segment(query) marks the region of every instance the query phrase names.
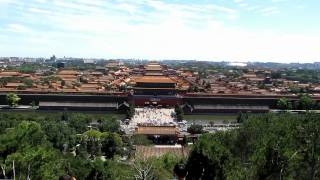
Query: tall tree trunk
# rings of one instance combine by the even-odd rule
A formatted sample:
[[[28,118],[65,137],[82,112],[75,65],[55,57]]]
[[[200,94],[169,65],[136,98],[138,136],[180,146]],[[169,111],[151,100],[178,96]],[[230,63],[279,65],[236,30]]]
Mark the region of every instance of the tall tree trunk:
[[[29,163],[28,167],[27,180],[30,180],[30,165]]]
[[[6,175],[6,169],[5,165],[1,165],[1,167],[2,173],[5,179],[7,178]]]
[[[15,166],[14,159],[12,163],[13,175],[13,179],[16,180],[16,179],[15,175],[16,176],[15,170]]]

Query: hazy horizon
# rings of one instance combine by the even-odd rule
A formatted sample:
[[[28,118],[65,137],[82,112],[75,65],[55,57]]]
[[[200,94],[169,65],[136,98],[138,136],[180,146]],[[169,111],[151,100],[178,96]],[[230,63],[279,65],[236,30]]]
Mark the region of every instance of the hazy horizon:
[[[20,0],[0,0],[0,57],[49,57],[54,54],[58,57],[72,57],[118,59],[136,59],[163,60],[167,59],[178,60],[199,60],[212,61],[253,62],[305,63],[320,61],[320,25],[316,23],[320,14],[317,8],[320,2],[315,0],[306,1],[298,0],[266,0],[262,2],[257,0],[185,0],[165,1],[151,0],[112,0],[108,1],[98,0],[73,0],[69,1],[57,0],[31,0],[27,2]]]
[[[158,62],[165,61],[190,61],[209,62],[218,62],[237,63],[280,63],[284,64],[297,63],[303,64],[310,63],[320,63],[320,60],[316,60],[308,62],[306,61],[281,61],[280,62],[276,60],[272,61],[264,60],[223,60],[215,59],[217,60],[213,60],[189,59],[146,59],[126,58],[115,58],[95,57],[66,57],[68,56],[57,57],[54,53],[52,56],[45,57],[37,56],[32,56],[27,57],[19,56],[0,56],[0,58],[28,58],[41,59],[39,58],[50,59],[54,54],[59,61],[59,59],[67,59],[69,58],[72,59],[97,60],[101,59],[106,60],[122,60],[141,61],[160,61]]]

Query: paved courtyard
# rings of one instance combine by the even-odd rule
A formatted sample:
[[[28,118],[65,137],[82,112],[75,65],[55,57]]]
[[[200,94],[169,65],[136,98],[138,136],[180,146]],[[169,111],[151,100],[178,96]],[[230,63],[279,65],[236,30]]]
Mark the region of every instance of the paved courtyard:
[[[132,121],[133,124],[143,124],[162,125],[167,125],[174,122],[174,109],[172,108],[150,108],[147,107],[143,108],[137,108],[135,109],[135,113],[131,121]]]
[[[135,129],[138,125],[147,125],[158,126],[175,125],[176,123],[174,122],[175,118],[174,119],[175,115],[174,108],[157,108],[145,107],[143,108],[135,108],[135,112],[133,117],[132,118],[129,123],[129,125],[124,126],[127,132],[129,133],[133,133]]]

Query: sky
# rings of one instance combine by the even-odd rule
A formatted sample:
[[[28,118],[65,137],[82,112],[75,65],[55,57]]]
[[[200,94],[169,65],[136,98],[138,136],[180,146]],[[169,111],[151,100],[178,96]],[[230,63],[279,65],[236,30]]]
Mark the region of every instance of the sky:
[[[314,0],[0,0],[0,56],[41,57],[49,57],[54,54],[58,57],[113,58],[126,58],[160,60],[165,59],[182,59],[224,61],[253,61],[294,62],[309,62],[320,61],[320,0]]]

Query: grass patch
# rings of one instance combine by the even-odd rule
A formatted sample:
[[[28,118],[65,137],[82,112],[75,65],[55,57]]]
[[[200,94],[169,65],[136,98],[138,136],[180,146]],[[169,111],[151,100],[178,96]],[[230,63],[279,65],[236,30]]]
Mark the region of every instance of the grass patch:
[[[184,115],[184,119],[188,121],[204,120],[205,121],[236,121],[237,117],[237,114],[225,114],[227,115],[221,114],[214,114],[210,115]]]

